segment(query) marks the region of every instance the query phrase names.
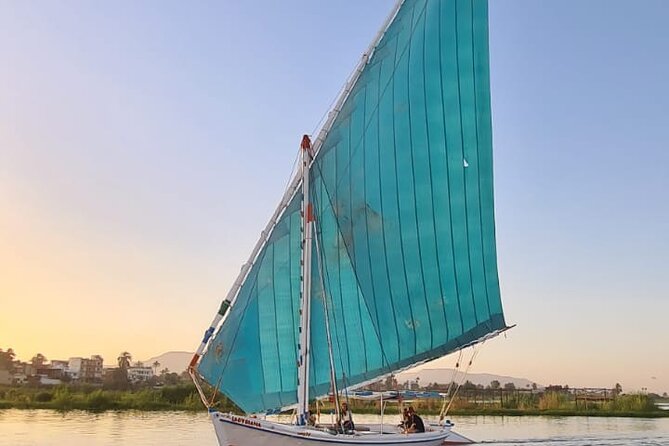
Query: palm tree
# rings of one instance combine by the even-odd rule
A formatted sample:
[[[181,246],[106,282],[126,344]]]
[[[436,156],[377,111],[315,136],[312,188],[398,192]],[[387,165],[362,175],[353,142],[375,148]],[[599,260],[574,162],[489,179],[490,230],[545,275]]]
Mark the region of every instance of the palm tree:
[[[154,370],[154,375],[158,374],[157,373],[157,368],[161,365],[156,359],[152,365],[152,366]]]
[[[131,363],[132,357],[130,353],[126,351],[125,351],[121,353],[117,359],[117,362],[120,369],[123,370],[127,370],[127,368],[129,368]]]
[[[0,349],[0,370],[7,370],[12,371],[14,366],[15,353],[12,348],[8,348],[6,352]]]
[[[32,365],[36,368],[41,367],[47,360],[47,359],[43,354],[39,353],[37,353],[31,360]]]

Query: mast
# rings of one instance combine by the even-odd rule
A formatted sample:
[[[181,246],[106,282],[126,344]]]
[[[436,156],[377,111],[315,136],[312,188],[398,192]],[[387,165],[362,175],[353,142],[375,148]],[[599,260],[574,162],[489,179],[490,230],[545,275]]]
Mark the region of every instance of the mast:
[[[303,195],[302,212],[302,268],[301,272],[302,280],[300,311],[299,339],[298,350],[298,391],[297,424],[303,425],[307,422],[309,415],[309,374],[310,352],[310,317],[311,283],[312,228],[314,219],[312,206],[310,202],[309,185],[310,164],[312,159],[312,149],[309,135],[304,135],[301,143],[302,155],[302,191]]]

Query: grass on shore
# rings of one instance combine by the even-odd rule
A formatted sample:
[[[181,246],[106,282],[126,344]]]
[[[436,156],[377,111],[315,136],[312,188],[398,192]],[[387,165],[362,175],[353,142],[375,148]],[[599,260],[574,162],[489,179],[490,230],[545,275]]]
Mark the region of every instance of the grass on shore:
[[[0,389],[0,408],[41,409],[102,411],[109,410],[148,410],[152,411],[169,410],[194,411],[203,410],[203,406],[193,385],[164,386],[158,389],[150,388],[124,391],[116,390],[105,390],[93,387],[75,388],[61,386],[51,389],[23,387],[17,387]]]
[[[521,394],[492,402],[474,402],[463,399],[455,399],[449,411],[449,416],[472,416],[476,415],[507,416],[521,416],[525,415],[542,416],[588,416],[611,417],[643,417],[654,418],[669,417],[669,411],[659,409],[648,395],[638,394],[620,395],[610,401],[585,404],[583,401],[576,402],[566,394],[554,392],[548,392],[544,394]],[[427,415],[439,415],[443,403],[440,399],[417,400],[411,403],[419,413]],[[353,412],[358,413],[370,414],[379,413],[379,403],[351,401],[350,405]],[[390,415],[399,413],[399,407],[396,403],[387,406],[385,413]],[[333,409],[327,403],[321,412],[328,412]]]
[[[77,387],[60,386],[53,388],[11,387],[0,388],[0,408],[105,411],[109,410],[178,411],[200,411],[205,410],[192,383],[179,385],[123,391],[117,390],[105,390],[93,387]],[[532,415],[537,416],[591,416],[614,417],[646,417],[650,418],[669,417],[669,411],[660,410],[648,396],[643,394],[621,395],[610,401],[586,405],[581,402],[578,406],[564,394],[549,392],[542,395],[520,395],[516,398],[510,398],[494,403],[476,403],[462,399],[455,400],[448,416],[499,415],[514,416]],[[419,413],[426,415],[439,415],[442,405],[442,399],[418,400],[411,403]],[[352,412],[363,414],[379,414],[379,402],[360,401],[354,400],[350,402]],[[233,404],[223,397],[218,405],[219,410],[240,413]],[[390,403],[384,412],[389,415],[399,414],[399,405]],[[331,404],[325,403],[321,408],[321,413],[327,413],[332,409]]]

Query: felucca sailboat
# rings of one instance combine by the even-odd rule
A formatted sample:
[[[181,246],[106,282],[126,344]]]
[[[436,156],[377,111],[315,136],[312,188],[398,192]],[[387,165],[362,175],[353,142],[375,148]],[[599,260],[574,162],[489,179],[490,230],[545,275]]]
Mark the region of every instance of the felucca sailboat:
[[[228,397],[248,415],[239,417],[209,409],[220,445],[329,445],[333,444],[434,445],[467,441],[453,432],[450,423],[428,426],[425,433],[405,434],[391,428],[344,432],[341,428],[319,428],[309,424],[310,402],[345,389],[360,387],[394,373],[479,343],[506,330],[498,282],[493,205],[492,139],[488,50],[488,12],[486,0],[400,0],[361,60],[315,139],[305,135],[301,142],[302,164],[206,333],[188,369],[208,407],[212,399],[201,390],[201,379]],[[258,414],[292,409],[296,412],[291,424],[271,421]]]

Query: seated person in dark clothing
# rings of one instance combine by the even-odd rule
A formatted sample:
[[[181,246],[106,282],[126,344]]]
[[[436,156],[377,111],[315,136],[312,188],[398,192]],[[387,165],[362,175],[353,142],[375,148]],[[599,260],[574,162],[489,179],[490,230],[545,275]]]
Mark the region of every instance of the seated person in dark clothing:
[[[409,433],[418,433],[425,432],[424,424],[420,416],[417,415],[413,407],[410,406],[408,411],[409,415],[409,419],[407,431]]]

